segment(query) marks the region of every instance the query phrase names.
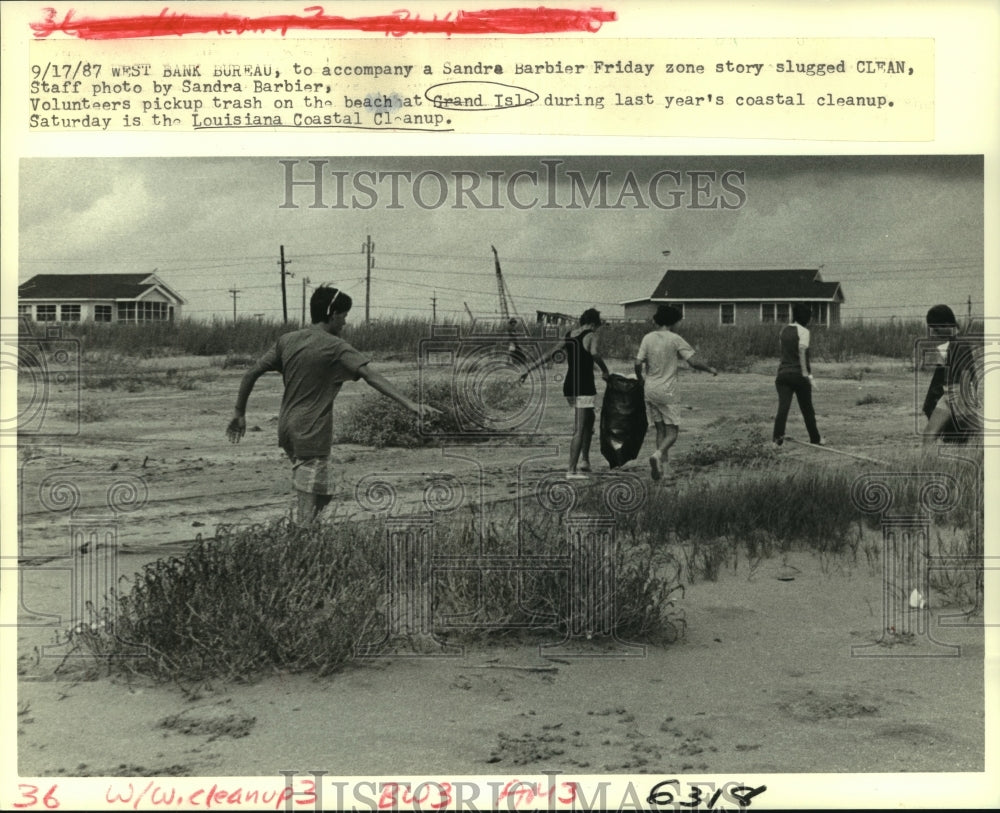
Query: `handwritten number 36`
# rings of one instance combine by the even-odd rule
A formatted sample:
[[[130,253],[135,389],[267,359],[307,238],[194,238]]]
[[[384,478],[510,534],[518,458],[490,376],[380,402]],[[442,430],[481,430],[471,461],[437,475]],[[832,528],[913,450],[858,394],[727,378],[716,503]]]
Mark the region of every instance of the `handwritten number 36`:
[[[30,808],[36,806],[39,801],[38,795],[40,790],[37,785],[23,783],[18,785],[21,795],[26,801],[18,803],[13,803],[13,808]],[[54,795],[58,785],[52,785],[44,795],[41,800],[45,807],[49,809],[56,809],[61,805]]]

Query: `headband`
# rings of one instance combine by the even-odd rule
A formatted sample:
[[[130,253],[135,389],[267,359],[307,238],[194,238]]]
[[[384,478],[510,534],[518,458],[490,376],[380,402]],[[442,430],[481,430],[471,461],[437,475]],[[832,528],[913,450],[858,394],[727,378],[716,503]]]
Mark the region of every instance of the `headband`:
[[[333,306],[336,301],[340,295],[341,292],[340,289],[335,289],[336,293],[330,302],[327,309],[326,314],[328,320],[332,312]],[[322,286],[326,288],[326,285]]]

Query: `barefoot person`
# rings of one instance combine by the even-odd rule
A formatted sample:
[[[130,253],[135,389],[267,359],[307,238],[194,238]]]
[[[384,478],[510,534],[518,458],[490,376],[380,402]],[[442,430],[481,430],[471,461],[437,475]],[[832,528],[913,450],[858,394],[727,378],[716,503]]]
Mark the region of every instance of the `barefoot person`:
[[[597,331],[602,324],[599,311],[590,307],[581,315],[578,326],[569,331],[562,344],[545,357],[529,365],[519,379],[524,382],[531,370],[543,365],[562,352],[566,354],[567,370],[562,391],[570,406],[574,409],[575,425],[570,447],[569,465],[567,475],[568,479],[586,479],[586,474],[591,468],[589,455],[595,424],[595,407],[596,387],[593,369],[595,365],[601,370],[602,378],[607,381],[609,373],[607,366],[599,353]]]
[[[330,455],[332,440],[332,406],[343,382],[364,379],[370,386],[421,416],[438,412],[432,407],[414,402],[401,393],[370,366],[369,359],[339,337],[352,304],[351,297],[334,287],[322,286],[313,293],[310,303],[311,326],[281,335],[274,346],[244,376],[241,382],[233,416],[227,428],[227,435],[232,443],[238,443],[246,431],[245,411],[248,399],[258,378],[266,372],[280,372],[283,378],[284,390],[278,425],[278,442],[292,462],[292,482],[297,495],[297,523],[307,526],[332,499],[334,486]]]
[[[656,427],[656,448],[649,461],[652,479],[659,480],[667,467],[669,450],[678,438],[678,425],[675,403],[675,384],[679,362],[683,360],[692,368],[717,375],[716,369],[693,358],[695,351],[683,338],[673,331],[674,326],[682,320],[681,310],[668,305],[660,305],[652,318],[658,329],[646,334],[641,341],[635,361],[635,374],[643,384],[648,421]]]

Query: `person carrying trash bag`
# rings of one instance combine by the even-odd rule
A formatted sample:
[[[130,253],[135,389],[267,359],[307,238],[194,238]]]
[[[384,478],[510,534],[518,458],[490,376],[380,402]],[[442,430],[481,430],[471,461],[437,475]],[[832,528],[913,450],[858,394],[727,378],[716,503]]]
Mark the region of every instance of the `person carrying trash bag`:
[[[647,333],[641,341],[635,363],[636,378],[644,385],[644,398],[649,422],[653,423],[656,429],[656,449],[649,460],[652,480],[659,480],[667,471],[667,459],[669,450],[678,437],[678,423],[675,403],[675,384],[679,362],[684,359],[691,368],[718,375],[716,369],[693,358],[695,350],[680,336],[672,328],[684,318],[680,310],[668,305],[660,305],[652,318],[658,329]]]
[[[643,382],[637,378],[613,373],[607,379],[600,420],[600,450],[612,469],[618,468],[637,458],[643,445],[648,427]]]

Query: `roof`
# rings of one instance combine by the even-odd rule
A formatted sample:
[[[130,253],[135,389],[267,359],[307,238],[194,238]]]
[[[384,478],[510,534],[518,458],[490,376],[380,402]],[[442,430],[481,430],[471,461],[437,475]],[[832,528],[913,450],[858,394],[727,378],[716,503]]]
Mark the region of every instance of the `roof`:
[[[135,300],[153,288],[158,288],[169,297],[175,297],[180,303],[185,302],[181,297],[154,274],[146,273],[110,273],[106,274],[38,274],[18,286],[18,295],[20,299],[96,299]]]
[[[810,300],[844,301],[839,282],[823,282],[818,269],[781,269],[777,270],[670,270],[663,277],[651,296],[650,300],[689,300],[693,301],[716,300],[722,301],[743,300]]]

